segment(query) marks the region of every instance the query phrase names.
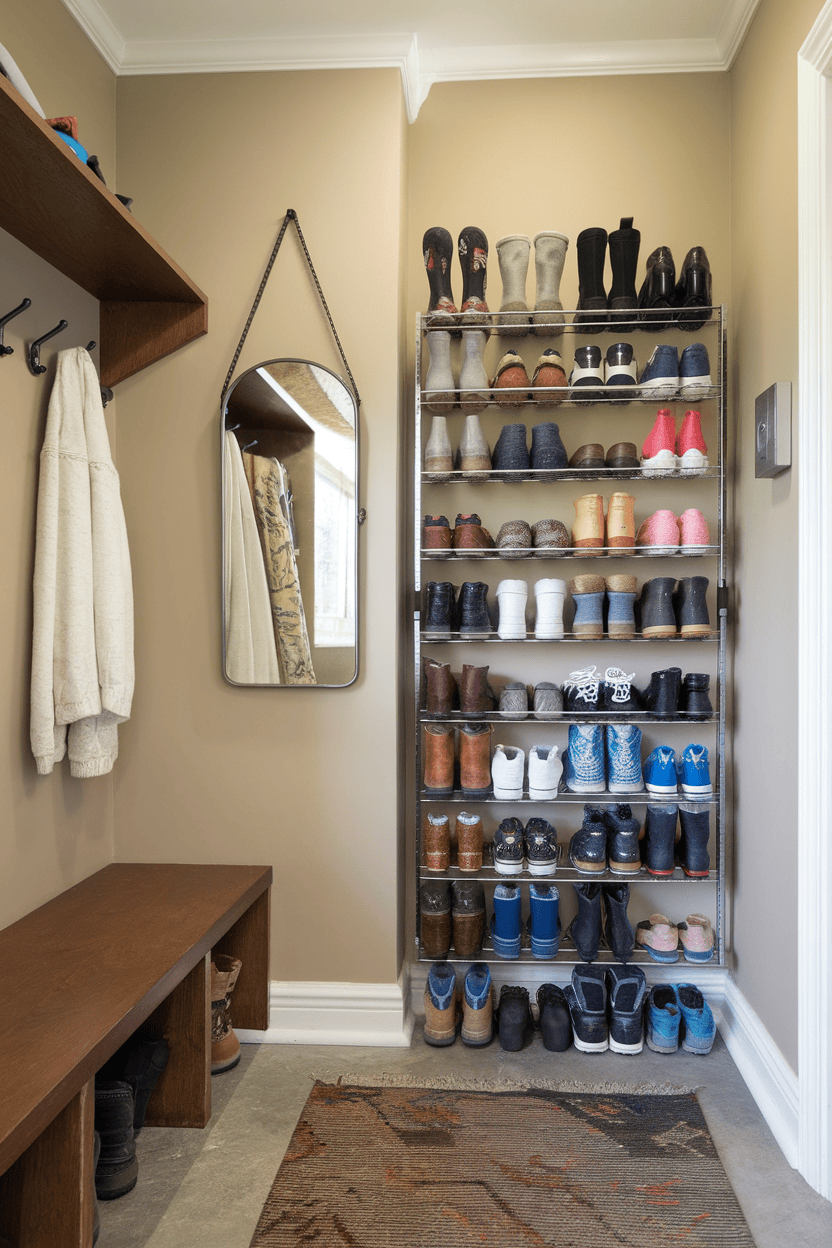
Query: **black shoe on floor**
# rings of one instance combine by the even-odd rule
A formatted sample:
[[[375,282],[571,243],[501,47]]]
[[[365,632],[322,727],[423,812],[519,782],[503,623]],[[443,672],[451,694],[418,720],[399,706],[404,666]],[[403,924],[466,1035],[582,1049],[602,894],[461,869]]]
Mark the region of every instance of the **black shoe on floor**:
[[[128,1082],[133,1090],[135,1104],[133,1126],[135,1135],[143,1128],[148,1100],[168,1060],[169,1052],[166,1042],[160,1039],[134,1037],[119,1049],[97,1074],[101,1081],[119,1080]]]
[[[539,1025],[544,1046],[548,1051],[563,1052],[572,1045],[572,1026],[568,1007],[563,990],[555,984],[546,983],[539,986],[536,996],[539,1009]]]
[[[128,1081],[97,1081],[95,1088],[95,1130],[99,1133],[101,1141],[100,1155],[95,1171],[95,1189],[98,1200],[108,1200],[121,1197],[133,1189],[137,1183],[138,1171],[133,1124],[135,1111],[133,1091]]]
[[[503,985],[500,992],[498,1012],[498,1031],[501,1047],[507,1051],[519,1051],[532,1039],[534,1024],[531,1012],[528,990],[523,986]]]

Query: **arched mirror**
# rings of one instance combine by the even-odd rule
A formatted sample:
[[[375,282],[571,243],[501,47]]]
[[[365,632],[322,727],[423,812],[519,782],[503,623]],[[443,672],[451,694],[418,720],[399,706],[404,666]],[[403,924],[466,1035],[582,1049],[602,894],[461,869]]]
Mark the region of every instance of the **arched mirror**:
[[[357,408],[353,393],[335,373],[320,365],[302,359],[274,359],[249,368],[228,388],[222,405],[223,669],[226,679],[236,685],[344,687],[357,677],[357,485],[358,467]]]

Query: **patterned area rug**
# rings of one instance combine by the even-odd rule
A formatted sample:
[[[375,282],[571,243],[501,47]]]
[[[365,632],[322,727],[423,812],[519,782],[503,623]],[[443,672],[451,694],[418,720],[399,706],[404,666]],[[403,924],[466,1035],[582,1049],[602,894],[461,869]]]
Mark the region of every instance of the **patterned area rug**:
[[[590,1248],[754,1248],[751,1235],[720,1162],[695,1095],[594,1094],[545,1090],[490,1092],[407,1087],[363,1087],[315,1083],[261,1214],[250,1248],[281,1248],[306,1244],[371,1248],[537,1248],[548,1245]]]

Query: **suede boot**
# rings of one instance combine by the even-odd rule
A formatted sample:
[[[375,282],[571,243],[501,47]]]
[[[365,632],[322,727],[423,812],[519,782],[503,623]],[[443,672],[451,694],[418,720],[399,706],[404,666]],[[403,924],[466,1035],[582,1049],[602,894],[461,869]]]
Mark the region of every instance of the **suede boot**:
[[[454,789],[454,735],[453,728],[438,724],[424,726],[424,788],[427,795],[437,797],[452,797]]]
[[[433,415],[431,429],[424,451],[424,471],[445,475],[450,473],[453,468],[453,453],[447,429],[447,420],[445,416]]]
[[[604,284],[604,268],[607,245],[607,233],[602,227],[591,227],[580,232],[577,241],[578,272],[579,278],[579,294],[574,324],[588,326],[584,332],[592,332],[597,325],[606,323],[608,302]]]
[[[502,300],[499,314],[494,318],[502,337],[522,337],[529,333],[529,311],[526,299],[526,281],[532,240],[522,235],[508,235],[497,241],[496,245],[502,284]]]
[[[629,885],[625,883],[607,884],[602,886],[604,908],[605,912],[603,930],[604,939],[618,962],[626,963],[632,954],[635,942],[635,934],[627,916],[627,908],[629,901]]]
[[[237,1065],[240,1059],[240,1043],[232,1027],[229,1009],[231,995],[242,967],[242,961],[229,955],[217,954],[211,959],[212,1039],[211,1046],[211,1075],[224,1073]]]
[[[637,589],[637,577],[625,574],[619,574],[605,578],[607,601],[607,632],[610,638],[619,639],[632,639],[635,635],[635,625],[634,606]]]
[[[430,717],[445,717],[460,706],[456,681],[451,672],[449,664],[426,658],[423,662],[426,688],[425,699],[425,714]]]
[[[483,826],[481,818],[477,815],[462,811],[457,815],[455,823],[455,837],[457,845],[457,863],[460,871],[478,871],[482,868],[483,846]]]
[[[598,882],[573,884],[578,904],[578,911],[570,926],[570,932],[579,956],[584,962],[592,962],[597,958],[601,934],[601,886]]]
[[[453,410],[457,402],[457,394],[452,372],[450,350],[450,332],[436,330],[426,334],[430,360],[425,378],[423,404],[430,411],[445,412]]]
[[[532,323],[532,332],[548,336],[561,332],[555,327],[564,325],[563,305],[560,299],[560,284],[569,240],[566,235],[552,231],[541,231],[534,238],[536,286],[536,299]]]
[[[461,312],[464,325],[488,327],[492,323],[485,297],[487,273],[488,241],[483,231],[477,227],[465,227],[461,232],[458,239],[458,252],[463,284]]]
[[[463,724],[460,729],[459,742],[460,786],[465,797],[472,799],[487,797],[491,791],[491,748],[492,730],[490,725]]]
[[[425,609],[424,632],[436,635],[449,635],[456,627],[456,597],[455,588],[452,583],[429,581],[425,587]]]
[[[609,499],[606,521],[606,545],[608,549],[633,549],[635,544],[634,506],[635,500],[634,496],[623,492],[614,492]]]
[[[465,977],[463,999],[463,1016],[461,1034],[462,1041],[467,1045],[475,1047],[484,1047],[492,1042],[494,1031],[494,993],[489,966],[484,963],[477,963],[470,967]]]
[[[452,935],[452,903],[450,882],[443,880],[430,880],[422,883],[420,887],[420,932],[422,952],[424,956],[433,960],[442,960],[446,958],[450,950]]]
[[[488,585],[482,582],[464,582],[461,587],[458,606],[459,626],[460,633],[466,635],[488,635],[492,630],[487,601]]]
[[[430,297],[427,312],[429,325],[440,328],[451,328],[455,323],[457,308],[454,302],[451,286],[451,265],[453,254],[453,241],[449,232],[442,227],[430,227],[423,236],[423,256],[430,289]]]
[[[450,863],[450,823],[448,815],[428,812],[424,819],[422,835],[425,854],[425,866],[428,871],[447,871]]]
[[[440,962],[433,965],[428,975],[424,995],[425,1017],[424,1039],[427,1044],[438,1047],[442,1047],[452,1044],[456,1038],[459,1009],[455,970],[448,963]]]
[[[453,943],[456,954],[461,958],[471,958],[481,951],[485,930],[485,898],[482,884],[474,881],[452,883],[452,915]]]
[[[459,402],[465,414],[476,415],[485,409],[490,400],[489,381],[483,360],[486,335],[482,330],[463,330],[463,358],[459,378]]]
[[[465,422],[458,450],[457,465],[462,472],[476,472],[489,471],[491,467],[491,458],[488,444],[483,433],[477,414],[469,413],[465,418]]]
[[[493,691],[487,680],[489,667],[464,664],[459,687],[459,708],[463,714],[472,718],[479,718],[494,709],[496,701]]]
[[[520,407],[533,397],[530,380],[524,362],[516,351],[508,349],[499,361],[494,378],[491,383],[491,400],[502,406]]]
[[[624,333],[631,332],[636,326],[638,318],[637,310],[638,302],[636,279],[640,241],[640,232],[633,228],[633,218],[621,218],[619,228],[609,234],[609,253],[612,276],[609,297],[610,321],[616,323]]]
[[[435,550],[450,549],[452,545],[452,538],[450,526],[447,517],[440,515],[436,516],[426,515],[424,519],[422,534],[422,549],[427,550]]]

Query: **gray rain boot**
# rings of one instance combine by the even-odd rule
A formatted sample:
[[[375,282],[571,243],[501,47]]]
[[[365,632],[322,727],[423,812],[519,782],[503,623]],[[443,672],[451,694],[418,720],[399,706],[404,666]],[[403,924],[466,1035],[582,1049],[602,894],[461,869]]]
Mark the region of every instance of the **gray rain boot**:
[[[491,459],[489,447],[484,435],[477,414],[468,414],[466,418],[458,450],[457,467],[464,472],[474,472],[489,471],[491,467]]]
[[[532,332],[544,335],[562,332],[557,329],[539,330],[534,327],[546,325],[563,325],[565,320],[559,290],[569,240],[567,236],[553,231],[540,231],[534,238],[536,285],[536,300],[532,323]]]
[[[431,431],[425,447],[424,458],[424,471],[432,473],[449,474],[453,468],[453,453],[447,429],[447,420],[445,416],[435,415],[432,420]]]
[[[462,330],[464,355],[459,378],[459,398],[462,409],[468,414],[477,414],[483,411],[490,401],[489,380],[483,361],[483,356],[487,334],[481,330]]]
[[[526,281],[532,240],[522,235],[509,235],[497,241],[496,246],[502,283],[502,300],[499,313],[495,318],[500,334],[505,337],[522,337],[529,333],[529,311],[526,299]]]
[[[424,385],[424,406],[432,411],[447,412],[453,410],[457,402],[457,395],[451,366],[450,349],[450,340],[451,336],[449,331],[431,331],[425,336],[430,358]]]

